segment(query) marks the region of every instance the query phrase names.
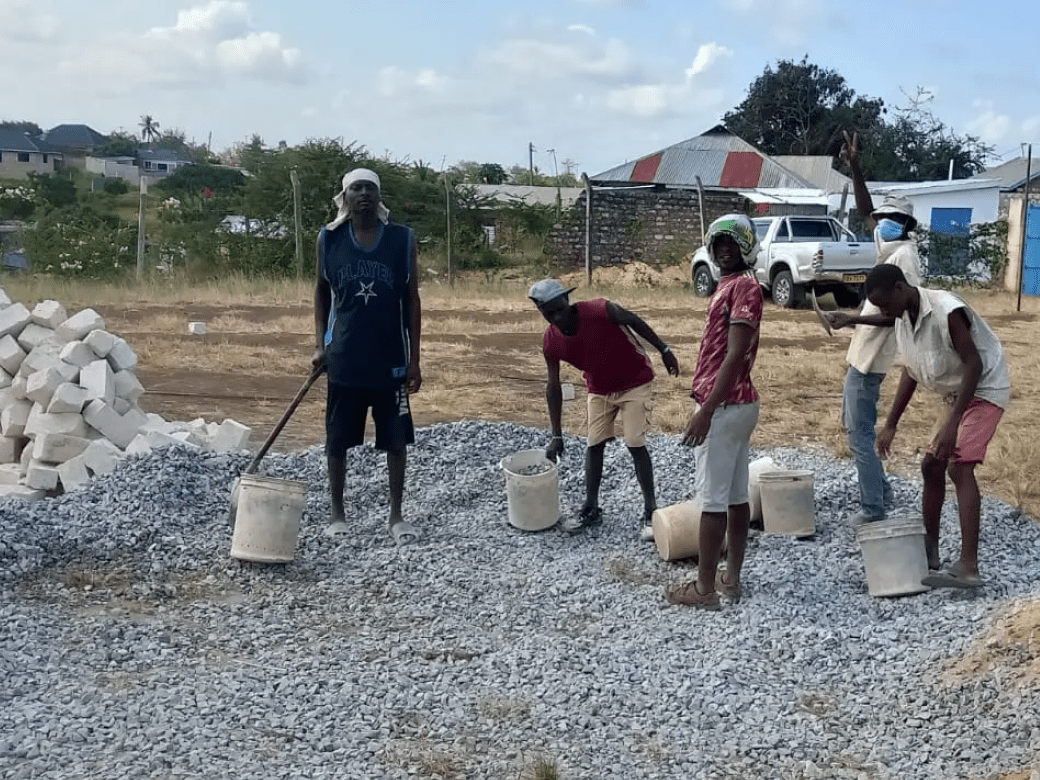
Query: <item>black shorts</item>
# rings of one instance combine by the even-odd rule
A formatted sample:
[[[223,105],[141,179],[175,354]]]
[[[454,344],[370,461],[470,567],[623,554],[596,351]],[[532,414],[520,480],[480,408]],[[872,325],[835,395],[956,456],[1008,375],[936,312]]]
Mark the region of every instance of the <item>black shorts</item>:
[[[375,447],[382,450],[392,450],[414,443],[414,432],[406,386],[402,384],[394,387],[377,389],[349,387],[328,382],[326,413],[326,453],[328,457],[343,458],[348,448],[363,444],[368,411],[371,407],[376,432]]]

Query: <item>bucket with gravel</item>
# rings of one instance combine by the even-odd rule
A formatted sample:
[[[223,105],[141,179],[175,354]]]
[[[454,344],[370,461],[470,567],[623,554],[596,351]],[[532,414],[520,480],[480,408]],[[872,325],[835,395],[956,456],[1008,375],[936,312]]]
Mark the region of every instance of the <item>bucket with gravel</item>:
[[[560,516],[558,472],[556,464],[546,458],[543,450],[524,450],[503,458],[500,465],[505,476],[509,523],[518,529],[530,531],[544,530],[556,524]]]

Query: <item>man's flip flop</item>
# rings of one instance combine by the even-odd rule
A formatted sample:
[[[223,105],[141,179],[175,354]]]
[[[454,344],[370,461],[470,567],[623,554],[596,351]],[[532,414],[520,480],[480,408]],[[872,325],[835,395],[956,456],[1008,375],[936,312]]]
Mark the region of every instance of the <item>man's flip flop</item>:
[[[347,536],[350,532],[350,528],[346,522],[342,521],[337,521],[332,523],[324,530],[323,534],[328,537],[335,538]]]
[[[417,529],[409,523],[402,520],[390,526],[390,532],[396,544],[400,546],[412,543],[419,539],[419,533]]]
[[[921,580],[922,584],[934,588],[944,588],[967,589],[977,588],[983,586],[983,581],[979,575],[962,573],[953,568],[943,570],[934,570]]]

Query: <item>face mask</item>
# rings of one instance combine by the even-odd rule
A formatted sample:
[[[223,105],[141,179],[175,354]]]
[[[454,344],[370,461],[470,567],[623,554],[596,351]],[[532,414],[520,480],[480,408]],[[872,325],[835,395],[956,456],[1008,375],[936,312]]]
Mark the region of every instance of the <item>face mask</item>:
[[[877,226],[878,237],[883,241],[889,242],[898,240],[902,238],[904,231],[904,226],[900,223],[894,220],[888,219],[879,219]]]

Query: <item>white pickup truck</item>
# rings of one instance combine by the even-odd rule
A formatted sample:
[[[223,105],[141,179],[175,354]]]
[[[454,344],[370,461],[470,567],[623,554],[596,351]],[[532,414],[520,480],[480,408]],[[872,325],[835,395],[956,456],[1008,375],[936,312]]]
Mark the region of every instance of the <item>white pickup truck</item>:
[[[862,242],[835,218],[827,216],[778,216],[752,218],[760,245],[754,268],[755,277],[777,305],[795,309],[802,301],[806,292],[813,288],[818,294],[832,292],[838,305],[844,307],[857,307],[862,299],[862,286],[868,272],[876,264],[877,254],[874,242]],[[714,292],[719,279],[719,268],[708,259],[706,247],[702,247],[694,253],[691,264],[693,286],[697,296],[706,297]]]

